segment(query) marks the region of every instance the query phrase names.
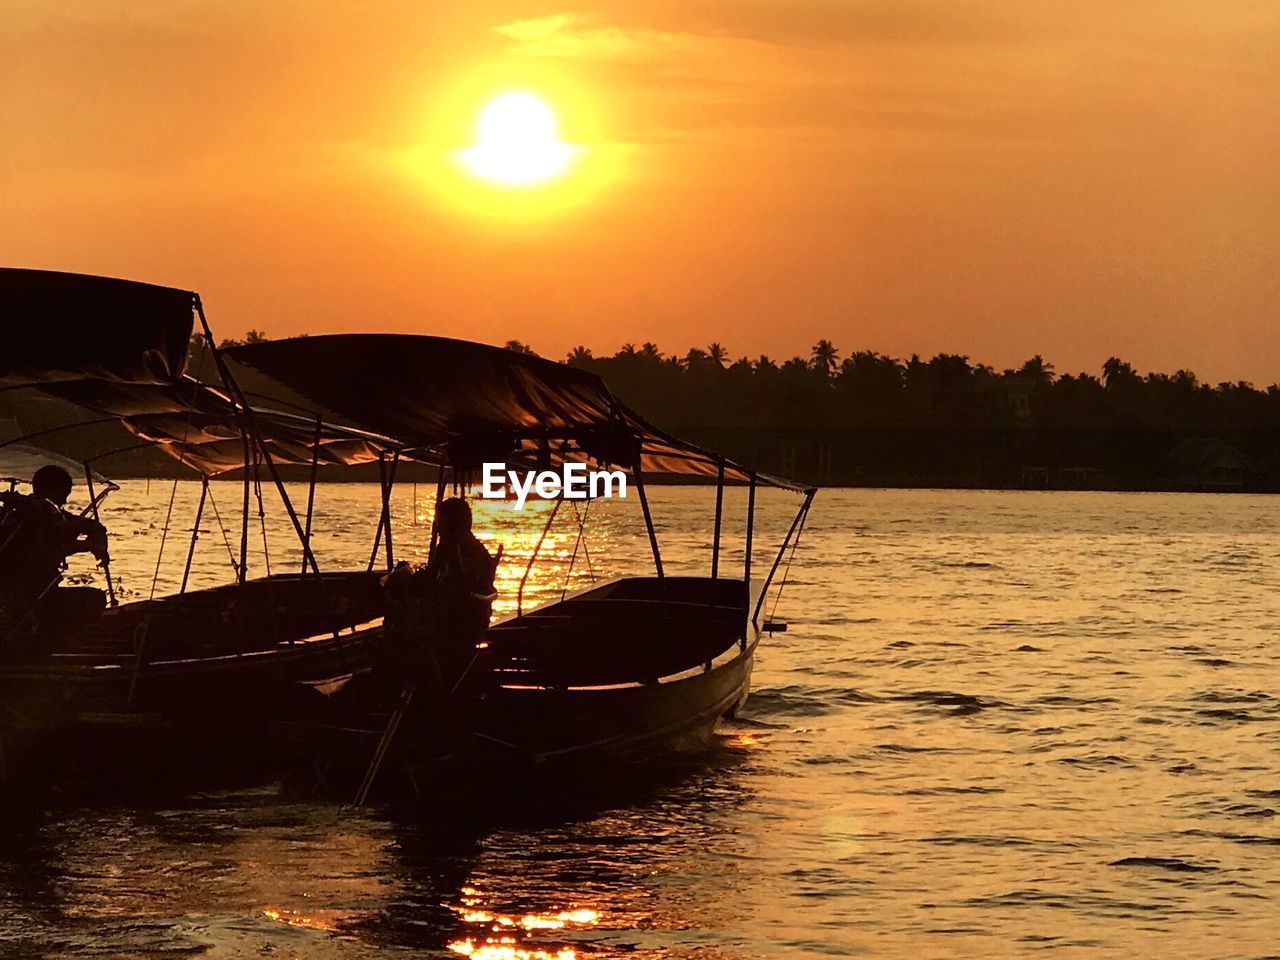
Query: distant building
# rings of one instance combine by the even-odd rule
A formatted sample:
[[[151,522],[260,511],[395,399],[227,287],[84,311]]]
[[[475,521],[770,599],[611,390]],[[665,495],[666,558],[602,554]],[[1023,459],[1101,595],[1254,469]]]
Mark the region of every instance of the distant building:
[[[1166,458],[1172,477],[1181,485],[1200,490],[1222,490],[1241,489],[1246,481],[1250,467],[1250,461],[1233,446],[1219,438],[1183,439],[1171,449]]]

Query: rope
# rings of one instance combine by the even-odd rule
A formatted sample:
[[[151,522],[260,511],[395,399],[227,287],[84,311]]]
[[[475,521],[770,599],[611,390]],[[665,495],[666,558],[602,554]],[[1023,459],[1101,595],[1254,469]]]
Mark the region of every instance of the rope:
[[[230,543],[226,528],[222,521],[210,486],[208,497],[210,503],[213,508],[214,512],[219,528],[222,533],[224,541],[232,568],[238,575],[238,567],[232,547]]]
[[[773,622],[777,608],[788,579],[790,569],[807,520],[808,511],[807,508],[802,518],[790,551],[782,580],[770,611],[768,621]]]
[[[531,554],[518,588],[517,599],[517,617],[522,616],[522,604],[525,585],[542,546],[548,534],[561,506],[565,502],[562,498],[556,500],[540,536]]]
[[[171,518],[179,480],[174,479],[165,519],[149,596],[149,600],[154,599],[157,583],[170,525]]]
[[[590,579],[593,584],[597,581],[589,551],[589,547],[584,537],[582,544],[583,547],[584,557],[588,567],[588,571]],[[589,499],[583,509],[582,518],[580,524],[580,530],[584,529],[592,502]]]
[[[152,582],[148,599],[154,599],[157,583],[169,530],[178,483],[178,479],[174,478],[169,501]],[[193,425],[194,411],[189,410],[186,416],[186,423],[181,443],[185,445],[189,437]],[[206,350],[202,350],[195,378],[198,379],[203,372]],[[149,495],[150,478],[148,473],[147,482],[147,492]]]
[[[254,491],[258,506],[258,516],[260,523],[264,555],[264,560],[267,576],[271,577],[271,568],[267,535],[265,524],[265,513],[258,467],[258,463],[255,458],[253,483]]]
[[[588,500],[586,506],[580,515],[575,501],[571,501],[578,525],[578,532],[570,562],[566,571],[561,596],[561,601],[565,598],[580,545],[582,546],[592,582],[595,582],[594,572],[592,568],[589,553],[584,540],[585,524],[591,501]]]

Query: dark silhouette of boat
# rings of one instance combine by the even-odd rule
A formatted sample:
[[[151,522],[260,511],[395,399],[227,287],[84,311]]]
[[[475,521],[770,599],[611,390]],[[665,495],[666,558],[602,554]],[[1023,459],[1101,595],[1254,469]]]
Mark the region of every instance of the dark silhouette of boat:
[[[351,774],[384,748],[392,764],[409,768],[432,759],[473,759],[539,766],[649,759],[707,744],[719,720],[732,715],[747,697],[765,595],[784,556],[800,534],[814,491],[746,468],[658,429],[621,403],[595,375],[529,355],[463,341],[403,335],[339,335],[257,343],[231,349],[228,357],[257,376],[254,392],[270,403],[325,412],[343,423],[403,441],[400,454],[438,464],[465,482],[487,460],[543,469],[577,461],[623,469],[632,477],[653,553],[654,575],[623,577],[496,623],[487,632],[472,682],[448,703],[418,708],[428,722],[396,735],[397,717],[373,713],[344,722],[295,720],[276,726],[286,749],[315,762],[327,780]],[[656,476],[702,478],[714,494],[716,516],[706,577],[666,576],[645,490],[645,480]],[[756,490],[762,482],[792,490],[804,496],[785,539],[761,583],[751,580]],[[741,572],[727,572],[720,559],[725,484],[738,483],[748,488],[746,561]]]
[[[122,281],[34,271],[0,271],[0,298],[14,324],[62,330],[0,360],[0,389],[36,388],[126,427],[141,444],[158,446],[204,479],[237,469],[242,472],[241,555],[234,584],[187,592],[191,550],[178,595],[112,606],[100,617],[25,638],[30,651],[0,649],[0,702],[7,708],[0,732],[6,744],[35,742],[32,752],[71,757],[106,740],[175,742],[185,758],[235,757],[247,742],[272,759],[305,757],[335,771],[368,764],[371,754],[404,770],[442,758],[458,763],[479,756],[530,765],[647,759],[706,744],[720,719],[733,714],[747,696],[764,600],[780,565],[799,538],[815,490],[762,474],[655,428],[616,398],[595,375],[536,357],[471,342],[407,335],[323,335],[217,350],[197,294]],[[407,712],[359,711],[338,721],[315,710],[311,690],[365,674],[381,637],[384,605],[376,562],[395,565],[390,505],[397,465],[405,459],[436,467],[438,503],[449,481],[462,490],[486,461],[539,470],[580,462],[628,473],[640,503],[653,553],[654,575],[622,577],[495,623],[485,636],[468,683],[446,702],[416,710],[398,739],[393,735]],[[380,467],[382,506],[366,571],[321,571],[309,546],[317,469],[322,465],[370,463]],[[666,576],[644,485],[652,477],[698,478],[715,492],[715,519],[707,577]],[[282,499],[305,556],[302,572],[253,580],[245,577],[251,479],[266,474]],[[803,500],[762,581],[752,580],[756,490],[762,483],[797,491]],[[740,573],[728,573],[721,562],[722,494],[729,483],[748,488],[746,560]],[[216,387],[185,373],[184,364],[194,316],[201,321]],[[294,507],[279,476],[282,464],[310,466],[306,511]],[[93,463],[85,464],[94,509]]]

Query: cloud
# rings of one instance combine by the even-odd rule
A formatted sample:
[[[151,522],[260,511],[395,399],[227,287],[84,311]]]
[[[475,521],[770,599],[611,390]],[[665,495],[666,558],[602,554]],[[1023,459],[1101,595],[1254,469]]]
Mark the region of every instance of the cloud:
[[[604,61],[616,63],[648,63],[677,60],[706,52],[706,48],[717,43],[714,37],[691,32],[606,24],[600,17],[570,13],[518,20],[497,27],[496,32],[516,42],[515,52],[527,56]]]

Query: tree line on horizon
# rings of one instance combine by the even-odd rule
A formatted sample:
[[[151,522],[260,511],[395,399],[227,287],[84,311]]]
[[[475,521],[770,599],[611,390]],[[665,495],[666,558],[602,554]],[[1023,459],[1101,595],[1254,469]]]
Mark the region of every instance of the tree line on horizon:
[[[1258,388],[1246,381],[1202,382],[1190,370],[1142,373],[1118,357],[1109,357],[1096,373],[1057,373],[1052,363],[1036,354],[1017,367],[998,369],[960,354],[940,353],[927,359],[915,354],[904,360],[867,349],[845,354],[831,340],[822,338],[804,354],[780,361],[767,356],[733,358],[720,342],[669,354],[651,342],[625,344],[612,355],[597,355],[586,346],[574,347],[563,361],[601,376],[613,391],[653,422],[767,469],[780,469],[824,479],[933,479],[939,482],[1017,483],[1028,467],[1085,468],[1154,477],[1180,442],[1217,440],[1241,450],[1262,469],[1280,472],[1280,385]],[[503,346],[517,352],[535,354],[529,345],[513,338]],[[261,331],[251,331],[242,342],[267,338]]]

